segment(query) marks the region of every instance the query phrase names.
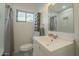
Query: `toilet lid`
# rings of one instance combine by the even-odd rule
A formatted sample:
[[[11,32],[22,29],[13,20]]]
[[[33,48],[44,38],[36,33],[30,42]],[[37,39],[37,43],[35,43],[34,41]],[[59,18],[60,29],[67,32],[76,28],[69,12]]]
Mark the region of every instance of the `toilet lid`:
[[[20,47],[20,51],[27,51],[31,49],[32,49],[32,44],[26,44],[24,45],[23,45]]]

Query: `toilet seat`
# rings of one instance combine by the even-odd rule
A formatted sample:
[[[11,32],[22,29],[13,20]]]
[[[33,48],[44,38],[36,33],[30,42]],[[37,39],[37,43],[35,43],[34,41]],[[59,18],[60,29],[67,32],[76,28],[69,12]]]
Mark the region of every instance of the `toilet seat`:
[[[31,43],[27,44],[25,44],[20,47],[20,51],[28,51],[32,49],[33,48]]]

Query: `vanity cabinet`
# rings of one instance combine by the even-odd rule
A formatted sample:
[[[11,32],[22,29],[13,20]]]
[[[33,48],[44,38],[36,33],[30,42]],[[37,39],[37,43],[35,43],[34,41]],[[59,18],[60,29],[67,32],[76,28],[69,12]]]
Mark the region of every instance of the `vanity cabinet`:
[[[74,56],[74,43],[72,43],[66,46],[61,47],[55,50],[56,47],[53,47],[53,46],[51,47],[53,49],[51,50],[50,48],[46,48],[47,47],[39,43],[39,40],[41,40],[41,39],[35,39],[35,40],[33,40],[33,56]],[[48,49],[49,49],[49,50]],[[50,50],[50,51],[49,51]]]
[[[40,46],[40,44],[36,41],[34,39],[33,44],[33,56],[46,56],[46,54],[42,48],[42,46]]]

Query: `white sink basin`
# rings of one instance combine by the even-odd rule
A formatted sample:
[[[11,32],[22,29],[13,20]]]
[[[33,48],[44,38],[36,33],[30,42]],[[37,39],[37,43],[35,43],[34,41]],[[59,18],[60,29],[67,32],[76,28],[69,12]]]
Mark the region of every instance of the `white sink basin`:
[[[47,36],[40,36],[42,37],[38,37],[36,38],[38,43],[48,50],[50,52],[52,52],[59,49],[70,45],[73,44],[73,41],[68,41],[60,38],[54,39]],[[50,40],[53,39],[53,41]]]

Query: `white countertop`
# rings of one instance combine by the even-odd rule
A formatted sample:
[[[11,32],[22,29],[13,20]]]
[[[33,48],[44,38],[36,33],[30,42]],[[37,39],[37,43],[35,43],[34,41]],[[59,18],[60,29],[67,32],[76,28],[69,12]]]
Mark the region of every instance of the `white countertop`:
[[[64,47],[68,46],[74,43],[72,42],[74,41],[70,41],[59,38],[53,40],[53,42],[50,41],[50,39],[52,39],[47,36],[41,36],[39,37],[34,37],[35,40],[45,48],[50,52],[52,52]],[[50,42],[51,42],[51,43],[50,44]],[[49,44],[49,45],[48,46],[48,44]]]

